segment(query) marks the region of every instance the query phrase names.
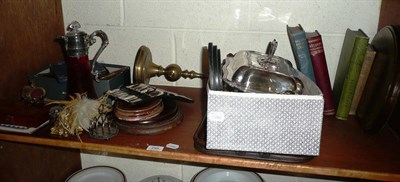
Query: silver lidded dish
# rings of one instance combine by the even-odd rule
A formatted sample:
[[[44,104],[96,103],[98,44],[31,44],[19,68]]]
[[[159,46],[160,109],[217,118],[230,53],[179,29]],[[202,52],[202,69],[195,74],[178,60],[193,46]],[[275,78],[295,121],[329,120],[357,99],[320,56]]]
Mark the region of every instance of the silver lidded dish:
[[[273,55],[276,49],[277,43],[274,39],[272,43],[272,48],[269,46],[266,54],[260,52],[248,50],[243,50],[238,52],[234,55],[228,55],[225,60],[223,66],[223,80],[229,87],[243,92],[264,93],[287,94],[294,94],[298,95],[302,94],[313,95],[319,95],[320,93],[319,88],[308,78],[297,70],[293,68],[291,62],[281,57]]]

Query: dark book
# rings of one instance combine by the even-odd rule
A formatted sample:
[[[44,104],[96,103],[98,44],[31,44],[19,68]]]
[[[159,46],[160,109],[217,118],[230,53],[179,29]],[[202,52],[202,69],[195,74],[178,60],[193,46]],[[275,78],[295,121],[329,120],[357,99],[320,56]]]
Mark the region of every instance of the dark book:
[[[313,32],[307,32],[306,34],[311,60],[314,73],[317,86],[320,88],[324,98],[324,115],[335,115],[335,109],[332,90],[328,69],[326,58],[323,45],[322,37],[318,31]]]
[[[314,73],[312,66],[308,45],[305,32],[300,24],[297,26],[291,27],[287,25],[287,32],[288,36],[291,46],[295,61],[297,69],[304,74],[310,79],[314,82],[315,82],[315,78]]]
[[[347,29],[344,40],[339,60],[334,83],[333,90],[335,105],[337,107],[336,114],[336,118],[343,120],[347,120],[357,84],[364,59],[367,47],[369,42],[369,38],[361,29],[357,30],[353,30]]]

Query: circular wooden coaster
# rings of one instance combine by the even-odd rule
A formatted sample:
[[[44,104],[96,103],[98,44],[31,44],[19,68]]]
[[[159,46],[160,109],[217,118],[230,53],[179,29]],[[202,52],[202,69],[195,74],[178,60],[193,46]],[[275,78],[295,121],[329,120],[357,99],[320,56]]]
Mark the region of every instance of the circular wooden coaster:
[[[161,133],[171,129],[178,125],[182,120],[183,116],[178,107],[175,101],[169,100],[163,100],[165,106],[163,111],[157,116],[149,120],[144,120],[136,122],[129,122],[122,120],[117,120],[116,123],[121,132],[137,135],[149,135]]]
[[[131,106],[127,103],[122,101],[118,101],[115,106],[114,113],[117,118],[121,120],[130,121],[138,121],[147,120],[155,117],[160,114],[163,110],[164,106],[162,100],[158,99],[156,100],[138,105]]]
[[[132,105],[132,104],[119,100],[116,102],[115,106],[115,110],[116,110],[122,113],[140,113],[147,112],[150,110],[152,110],[160,104],[162,100],[160,99],[157,99],[153,100],[139,104]]]

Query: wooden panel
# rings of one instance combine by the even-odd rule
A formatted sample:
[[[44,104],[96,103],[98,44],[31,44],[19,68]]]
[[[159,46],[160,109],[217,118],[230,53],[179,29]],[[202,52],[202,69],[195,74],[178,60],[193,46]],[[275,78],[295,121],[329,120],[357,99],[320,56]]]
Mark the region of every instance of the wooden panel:
[[[0,181],[4,182],[25,181],[65,181],[66,178],[74,172],[81,169],[80,150],[51,147],[10,142],[0,141],[0,168],[1,170]]]
[[[63,22],[61,4],[61,0],[43,0],[39,1],[33,0],[2,0],[0,3],[0,25],[1,29],[0,34],[0,100],[14,101],[19,100],[22,86],[28,84],[27,75],[49,64],[62,59],[62,55],[61,46],[54,41],[55,37],[64,34]],[[66,149],[0,141],[0,168],[1,170],[0,181],[64,181],[66,177],[81,167],[79,150]]]
[[[61,46],[54,41],[57,36],[64,35],[63,21],[61,5],[61,0],[16,0],[0,0],[0,28],[1,26],[0,37],[0,100],[8,99],[9,100],[18,100],[20,97],[20,91],[23,85],[27,84],[27,75],[40,68],[62,59],[62,53]]]
[[[396,0],[382,0],[381,10],[380,15],[378,27],[378,31],[379,30],[385,26],[390,25],[396,24],[400,24],[400,1]]]

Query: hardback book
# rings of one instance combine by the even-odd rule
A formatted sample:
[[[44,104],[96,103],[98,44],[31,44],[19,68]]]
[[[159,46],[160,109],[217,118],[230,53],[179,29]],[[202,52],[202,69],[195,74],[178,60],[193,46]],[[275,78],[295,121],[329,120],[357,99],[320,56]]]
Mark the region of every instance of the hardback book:
[[[295,61],[297,69],[304,74],[310,79],[314,82],[315,82],[315,78],[314,73],[312,66],[308,45],[306,37],[306,34],[301,25],[300,24],[297,26],[291,27],[287,25],[287,32],[288,36],[291,46]]]
[[[324,98],[324,115],[335,115],[335,108],[333,98],[332,88],[331,86],[327,63],[323,45],[322,37],[320,33],[316,30],[315,32],[306,32],[306,36],[308,44],[312,65],[314,73],[317,86],[320,88]]]
[[[361,96],[364,90],[365,85],[368,78],[368,76],[374,61],[376,53],[376,51],[373,45],[368,45],[365,56],[360,73],[356,88],[351,107],[349,113],[349,115],[355,115]]]
[[[355,30],[347,29],[344,40],[339,60],[334,83],[333,91],[335,102],[337,107],[336,114],[336,118],[343,120],[347,120],[357,84],[364,59],[367,47],[369,42],[369,38],[361,29]]]

